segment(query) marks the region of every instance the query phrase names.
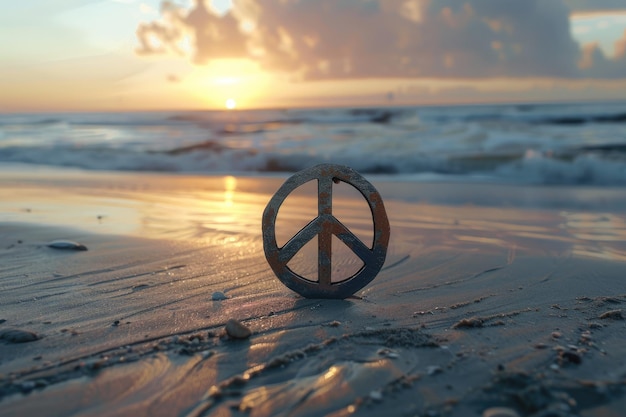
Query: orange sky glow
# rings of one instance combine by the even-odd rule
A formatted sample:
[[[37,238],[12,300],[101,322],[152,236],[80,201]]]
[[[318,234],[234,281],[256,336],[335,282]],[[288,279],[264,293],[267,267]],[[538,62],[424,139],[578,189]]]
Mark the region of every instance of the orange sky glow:
[[[238,109],[325,106],[364,106],[579,100],[618,100],[626,98],[626,7],[620,1],[538,0],[510,3],[468,0],[450,8],[442,1],[402,0],[278,1],[262,0],[181,0],[173,2],[154,0],[68,0],[63,3],[34,0],[27,2],[4,2],[0,7],[2,65],[0,69],[0,111],[104,111],[194,109],[223,109],[228,105]]]

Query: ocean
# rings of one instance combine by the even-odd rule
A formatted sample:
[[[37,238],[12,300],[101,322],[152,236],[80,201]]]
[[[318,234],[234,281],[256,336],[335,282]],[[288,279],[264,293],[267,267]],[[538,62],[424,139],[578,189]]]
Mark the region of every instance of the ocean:
[[[213,175],[229,174],[264,175],[271,173],[291,173],[319,163],[347,164],[363,174],[375,174],[403,181],[490,181],[526,184],[577,184],[609,186],[626,184],[626,102],[620,103],[580,103],[368,108],[333,108],[270,110],[59,113],[1,114],[0,119],[0,165],[28,164],[34,168],[38,166],[73,167],[87,170],[173,172]]]

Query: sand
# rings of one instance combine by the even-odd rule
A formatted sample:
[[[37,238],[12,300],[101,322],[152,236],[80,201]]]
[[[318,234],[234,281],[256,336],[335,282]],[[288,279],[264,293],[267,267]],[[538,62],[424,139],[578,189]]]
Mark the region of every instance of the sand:
[[[622,416],[626,407],[626,195],[619,188],[543,187],[488,183],[408,182],[381,177],[371,179],[383,196],[392,230],[386,265],[374,281],[346,301],[306,299],[286,288],[273,274],[263,255],[261,217],[264,207],[286,177],[278,175],[265,177],[103,173],[7,166],[0,175],[0,415],[114,415],[263,416],[267,415],[548,416]],[[306,186],[288,199],[279,215],[277,230],[283,243],[316,215],[314,188]],[[363,198],[343,184],[337,189],[333,213],[363,240],[371,239],[370,218]],[[333,277],[343,278],[361,267],[348,250],[336,249]],[[306,247],[289,265],[303,275],[315,273],[315,247]],[[240,339],[229,336],[224,326],[231,318],[253,333]],[[57,249],[47,246],[55,239],[83,244],[88,250]]]

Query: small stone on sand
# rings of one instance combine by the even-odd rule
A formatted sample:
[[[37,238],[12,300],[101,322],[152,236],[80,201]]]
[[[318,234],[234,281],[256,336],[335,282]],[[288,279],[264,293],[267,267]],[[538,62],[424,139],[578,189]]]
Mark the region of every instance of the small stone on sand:
[[[219,301],[228,299],[228,298],[224,293],[220,291],[215,291],[217,292],[213,292],[212,297],[211,296],[212,301]]]
[[[493,407],[486,409],[483,413],[483,417],[519,417],[519,414],[514,410],[510,408],[504,407]]]
[[[483,320],[477,317],[473,317],[469,318],[463,319],[458,322],[451,327],[456,328],[475,328],[482,327],[483,325]]]
[[[226,324],[225,328],[226,332],[231,338],[240,339],[245,339],[251,336],[251,330],[246,326],[239,321],[235,319],[229,319]]]
[[[81,251],[86,251],[87,247],[83,244],[76,242],[68,240],[57,240],[50,242],[47,246],[54,249],[72,250]]]
[[[369,396],[372,400],[377,401],[382,401],[383,397],[382,392],[378,390],[374,390],[370,392]]]
[[[435,375],[443,372],[443,369],[441,368],[442,367],[437,365],[427,366],[427,371],[428,375]]]
[[[559,360],[561,364],[566,363],[581,364],[582,362],[582,356],[579,354],[574,352],[566,351],[562,351],[560,352],[559,353]]]
[[[0,330],[0,339],[4,340],[10,343],[23,343],[35,341],[41,338],[40,336],[35,333],[31,331],[19,329],[8,329],[4,330]]]

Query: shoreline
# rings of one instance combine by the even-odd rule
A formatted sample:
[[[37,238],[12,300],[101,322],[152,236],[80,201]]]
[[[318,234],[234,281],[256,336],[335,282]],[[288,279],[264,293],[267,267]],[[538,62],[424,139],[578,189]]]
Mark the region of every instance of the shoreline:
[[[305,300],[283,286],[273,274],[263,255],[260,220],[264,206],[284,179],[260,177],[201,177],[160,174],[62,173],[17,173],[0,178],[2,192],[0,234],[1,330],[20,329],[41,337],[23,344],[0,339],[0,415],[85,415],[102,414],[263,415],[290,412],[301,416],[326,414],[480,416],[492,407],[504,407],[522,416],[549,410],[583,416],[618,415],[626,405],[626,346],[624,263],[626,259],[626,221],[621,193],[613,189],[455,184],[406,184],[373,181],[383,196],[392,228],[388,260],[376,280],[347,300]],[[352,229],[366,237],[369,219],[359,199],[349,192],[337,194],[336,213]],[[315,202],[310,190],[303,190],[285,210],[282,226],[292,231],[309,221]],[[253,331],[250,339],[232,341],[223,330],[229,318],[238,319]],[[45,246],[53,239],[73,240],[87,245],[88,251],[62,251]],[[311,269],[309,252],[296,259],[294,268]],[[355,262],[346,257],[337,268],[350,271]],[[211,299],[215,292],[223,292],[225,300]]]

